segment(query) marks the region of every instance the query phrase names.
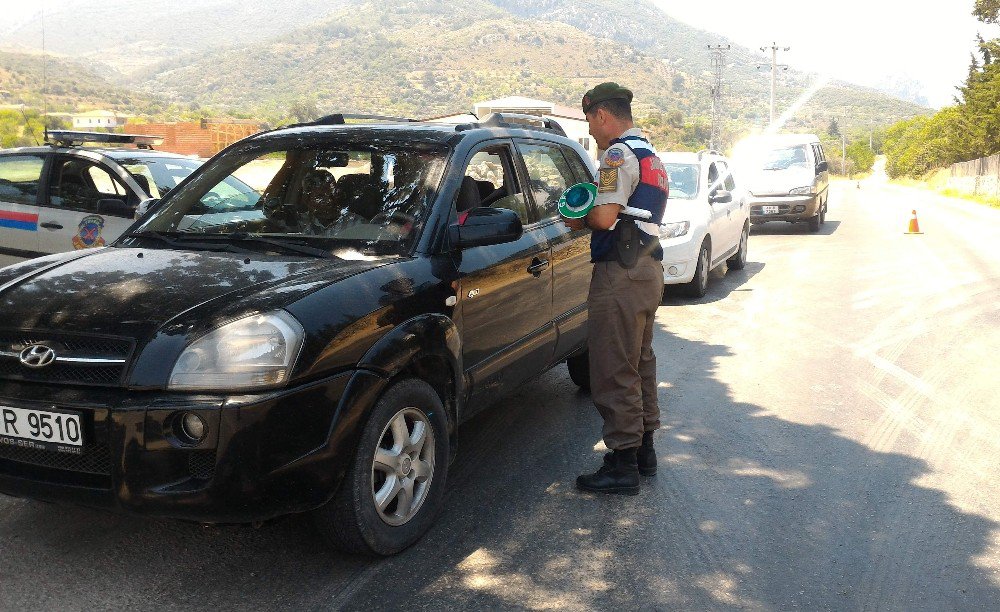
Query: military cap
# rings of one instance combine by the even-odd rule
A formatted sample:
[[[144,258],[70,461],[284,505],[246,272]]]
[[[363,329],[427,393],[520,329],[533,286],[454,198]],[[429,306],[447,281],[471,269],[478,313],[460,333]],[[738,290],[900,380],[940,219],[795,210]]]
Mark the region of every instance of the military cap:
[[[585,114],[589,112],[594,106],[601,102],[614,99],[620,99],[630,103],[634,97],[632,91],[614,82],[605,82],[596,86],[584,95],[582,101],[582,109]]]

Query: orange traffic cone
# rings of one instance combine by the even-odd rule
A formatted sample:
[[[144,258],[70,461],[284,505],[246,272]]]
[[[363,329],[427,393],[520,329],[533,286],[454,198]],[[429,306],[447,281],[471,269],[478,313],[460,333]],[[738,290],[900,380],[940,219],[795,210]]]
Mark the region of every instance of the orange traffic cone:
[[[904,234],[921,234],[924,233],[920,231],[917,216],[916,210],[912,210],[912,215],[909,222],[908,231]]]

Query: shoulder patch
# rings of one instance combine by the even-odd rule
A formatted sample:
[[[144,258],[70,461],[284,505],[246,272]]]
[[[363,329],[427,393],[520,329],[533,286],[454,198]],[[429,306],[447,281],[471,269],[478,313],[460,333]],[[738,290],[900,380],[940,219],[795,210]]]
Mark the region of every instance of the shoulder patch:
[[[610,147],[605,154],[604,160],[604,164],[612,168],[617,168],[621,166],[625,163],[625,158],[624,151],[619,146]]]
[[[618,188],[619,173],[617,168],[612,168],[610,169],[600,169],[599,176],[598,193],[609,193],[616,192]]]

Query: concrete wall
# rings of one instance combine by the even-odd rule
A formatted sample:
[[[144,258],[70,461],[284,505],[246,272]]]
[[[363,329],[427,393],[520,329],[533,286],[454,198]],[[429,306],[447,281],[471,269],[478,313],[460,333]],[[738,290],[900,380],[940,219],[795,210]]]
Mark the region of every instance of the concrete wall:
[[[951,168],[951,175],[948,181],[948,188],[971,195],[1000,197],[1000,154],[994,156],[953,164]]]

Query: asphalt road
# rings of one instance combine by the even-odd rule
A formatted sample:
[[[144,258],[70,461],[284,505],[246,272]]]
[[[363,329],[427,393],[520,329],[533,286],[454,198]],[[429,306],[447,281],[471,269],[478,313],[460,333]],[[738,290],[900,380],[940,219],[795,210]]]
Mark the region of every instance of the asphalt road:
[[[753,229],[747,270],[715,279],[703,300],[668,298],[660,310],[655,341],[665,419],[657,438],[662,467],[637,497],[599,497],[575,492],[574,476],[600,462],[600,422],[587,396],[577,391],[560,366],[464,427],[443,515],[425,539],[395,558],[377,561],[350,558],[326,551],[308,521],[296,516],[259,527],[209,527],[0,498],[0,607],[13,610],[133,608],[214,609],[559,609],[963,610],[1000,608],[1000,381],[995,368],[1000,345],[1000,211],[871,181],[834,185],[827,224],[815,235],[798,226],[766,224]],[[903,235],[912,208],[918,209],[923,236]]]

